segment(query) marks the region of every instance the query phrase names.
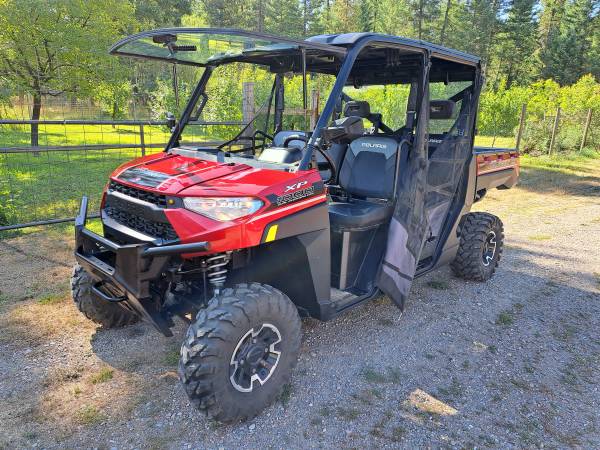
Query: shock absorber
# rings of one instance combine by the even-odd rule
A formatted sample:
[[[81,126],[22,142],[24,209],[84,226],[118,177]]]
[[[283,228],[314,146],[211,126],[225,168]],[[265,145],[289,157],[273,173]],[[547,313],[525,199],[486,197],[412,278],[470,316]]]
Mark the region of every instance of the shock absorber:
[[[228,271],[226,267],[231,258],[231,252],[227,252],[211,256],[206,259],[206,265],[208,282],[213,286],[214,291],[214,295],[218,295],[221,289],[224,285],[227,277],[226,275]]]

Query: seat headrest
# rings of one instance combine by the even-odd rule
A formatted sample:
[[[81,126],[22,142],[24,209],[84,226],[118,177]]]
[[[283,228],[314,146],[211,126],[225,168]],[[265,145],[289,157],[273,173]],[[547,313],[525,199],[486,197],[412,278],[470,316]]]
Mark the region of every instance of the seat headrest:
[[[363,118],[369,118],[370,114],[371,114],[370,109],[370,104],[366,101],[350,101],[345,104],[343,113],[345,117],[355,116]]]

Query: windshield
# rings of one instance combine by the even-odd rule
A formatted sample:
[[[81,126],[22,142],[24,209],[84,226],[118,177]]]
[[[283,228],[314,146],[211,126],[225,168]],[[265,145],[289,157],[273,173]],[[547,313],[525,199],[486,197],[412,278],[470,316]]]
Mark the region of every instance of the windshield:
[[[250,57],[267,53],[274,55],[297,50],[301,47],[313,53],[338,55],[346,53],[343,49],[327,45],[296,40],[240,30],[230,29],[206,29],[181,28],[177,29],[163,29],[149,31],[126,37],[117,43],[111,48],[110,53],[120,55],[131,56],[190,65],[203,66],[238,57]]]
[[[182,145],[200,147],[215,147],[222,146],[227,150],[237,150],[245,148],[262,147],[272,142],[272,138],[280,131],[296,131],[300,133],[307,133],[311,131],[335,81],[335,76],[311,73],[307,75],[307,106],[304,110],[302,74],[289,73],[277,75],[258,65],[242,63],[229,63],[214,68],[206,85],[204,96],[200,97],[193,110],[197,112],[200,107],[202,112],[192,114],[191,121],[183,125],[179,143]]]

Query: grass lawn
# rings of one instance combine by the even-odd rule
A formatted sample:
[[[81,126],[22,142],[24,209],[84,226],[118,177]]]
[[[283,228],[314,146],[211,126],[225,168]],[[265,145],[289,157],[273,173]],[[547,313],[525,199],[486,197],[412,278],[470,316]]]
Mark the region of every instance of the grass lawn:
[[[515,137],[504,137],[500,136],[496,137],[490,136],[484,136],[476,135],[475,140],[475,146],[487,147],[504,148],[514,148],[516,145],[516,141]]]
[[[90,199],[90,210],[97,210],[99,206],[100,194],[110,174],[118,165],[141,155],[141,149],[108,149],[100,150],[48,151],[35,155],[31,153],[0,153],[0,225],[59,218],[67,218],[75,215],[82,195],[88,195]],[[71,146],[99,144],[140,144],[139,127],[122,125],[115,126],[107,125],[40,125],[39,146],[67,145]],[[29,126],[0,125],[0,147],[26,147],[30,145]],[[165,145],[170,135],[164,126],[145,126],[145,143]],[[200,132],[207,128],[194,127],[194,133],[185,136],[192,140],[201,140]],[[145,149],[147,154],[161,151],[162,147]]]
[[[76,214],[81,196],[88,195],[90,199],[90,212],[99,209],[100,194],[109,174],[120,164],[140,155],[140,149],[112,149],[103,150],[42,152],[38,157],[32,154],[0,154],[0,225],[56,218],[72,217]],[[64,124],[40,127],[40,145],[77,145],[105,143],[123,144],[128,143],[139,144],[139,128],[130,126],[119,126],[115,128],[109,125],[86,126],[70,126],[66,135]],[[522,167],[543,167],[565,172],[586,165],[590,158],[599,157],[597,152],[582,154],[535,157],[523,156]],[[0,147],[27,146],[29,137],[28,127],[5,127],[0,134]],[[514,147],[514,138],[496,138],[485,136],[477,136],[476,145],[483,146]],[[145,127],[147,143],[164,143],[169,137],[163,127]],[[147,153],[160,151],[160,148],[148,149]]]
[[[140,144],[139,126],[119,125],[114,126],[110,125],[43,125],[39,125],[39,146],[46,146],[108,144]],[[30,145],[30,125],[0,125],[0,147],[26,147]],[[167,128],[161,126],[144,126],[145,144],[168,142],[169,134]]]

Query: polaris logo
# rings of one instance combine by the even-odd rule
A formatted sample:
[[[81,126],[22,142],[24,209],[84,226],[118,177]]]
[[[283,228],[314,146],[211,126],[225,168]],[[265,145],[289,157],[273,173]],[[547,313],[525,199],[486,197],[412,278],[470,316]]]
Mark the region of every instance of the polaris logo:
[[[372,143],[365,142],[361,143],[361,146],[369,148],[373,148],[386,149],[387,147],[387,146],[383,144],[373,143]]]

